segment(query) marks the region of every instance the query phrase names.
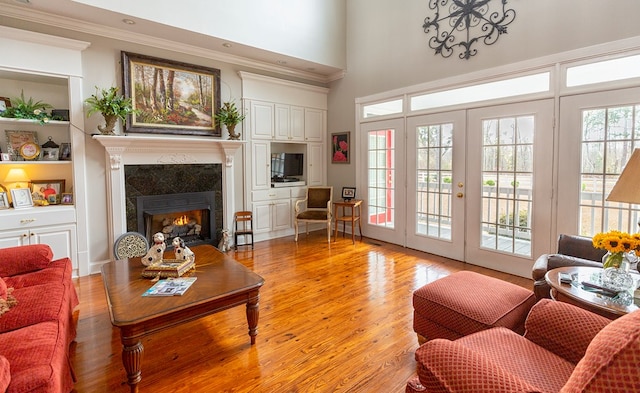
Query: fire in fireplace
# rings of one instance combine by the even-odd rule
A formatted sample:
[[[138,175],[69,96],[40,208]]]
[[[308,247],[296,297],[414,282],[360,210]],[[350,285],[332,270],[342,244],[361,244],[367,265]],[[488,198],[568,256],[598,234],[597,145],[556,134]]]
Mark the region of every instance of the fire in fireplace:
[[[193,193],[186,193],[148,196],[138,196],[137,205],[139,232],[143,233],[151,243],[153,234],[160,232],[164,234],[167,246],[171,247],[173,238],[178,237],[182,238],[188,246],[201,243],[214,243],[215,223],[213,216],[213,192],[195,192]]]

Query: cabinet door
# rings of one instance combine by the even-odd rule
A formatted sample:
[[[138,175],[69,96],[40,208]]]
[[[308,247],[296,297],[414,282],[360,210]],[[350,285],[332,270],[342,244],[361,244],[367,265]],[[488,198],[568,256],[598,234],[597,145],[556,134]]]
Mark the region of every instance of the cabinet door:
[[[272,208],[273,220],[272,224],[273,224],[272,230],[288,229],[292,227],[291,202],[290,198],[285,200],[279,200],[273,201]]]
[[[0,248],[16,247],[29,244],[29,230],[6,230],[0,232]]]
[[[274,104],[272,103],[256,101],[251,101],[250,105],[251,111],[251,132],[252,138],[259,139],[272,139],[274,136]]]
[[[305,134],[305,141],[315,141],[320,142],[323,140],[324,130],[324,115],[325,111],[309,108],[305,108],[304,112]]]
[[[264,189],[270,188],[271,182],[271,171],[270,162],[271,158],[270,147],[270,142],[266,141],[256,141],[252,143],[252,182],[253,190]]]
[[[75,246],[76,230],[76,225],[56,225],[58,226],[44,227],[31,229],[30,234],[30,244],[46,244],[50,246],[53,252],[53,258],[56,259],[67,257],[73,261],[76,254]]]
[[[258,202],[253,204],[254,228],[254,233],[263,233],[271,231],[272,211],[271,207],[272,201],[267,201],[265,202]]]
[[[291,140],[298,141],[304,141],[305,133],[305,115],[304,108],[300,107],[292,106],[290,108],[290,132]]]
[[[309,143],[307,146],[308,159],[307,168],[307,185],[314,186],[325,185],[325,162],[326,157],[324,153],[324,145],[321,143]]]
[[[287,105],[275,104],[275,140],[289,141],[291,139],[290,130],[290,107]]]

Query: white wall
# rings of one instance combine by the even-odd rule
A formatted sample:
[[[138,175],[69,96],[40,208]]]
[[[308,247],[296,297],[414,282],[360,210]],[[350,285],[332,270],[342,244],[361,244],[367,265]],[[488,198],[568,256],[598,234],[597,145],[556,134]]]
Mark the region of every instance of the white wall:
[[[424,33],[422,27],[425,18],[430,14],[426,0],[406,0],[399,2],[384,0],[347,0],[347,73],[343,79],[333,82],[330,86],[328,117],[328,132],[355,131],[355,98],[361,97],[467,73],[621,39],[640,35],[640,23],[636,20],[640,12],[640,1],[634,0],[603,1],[595,0],[509,0],[507,6],[516,10],[516,19],[508,28],[508,33],[499,38],[497,43],[491,46],[478,45],[478,54],[469,60],[458,59],[456,54],[446,59],[434,54],[434,50],[428,47],[428,38],[432,36]],[[351,160],[351,164],[329,165],[328,174],[329,183],[339,190],[343,186],[355,186],[355,158]],[[353,144],[356,138],[352,135],[352,152],[357,148]]]
[[[178,3],[174,0],[131,1],[127,0],[74,0],[78,2],[131,16],[135,18],[145,19],[266,50],[291,56],[343,69],[346,63],[344,39],[345,33],[344,5],[347,0],[271,0],[267,1],[245,0],[207,0],[205,7],[202,0],[182,0]]]

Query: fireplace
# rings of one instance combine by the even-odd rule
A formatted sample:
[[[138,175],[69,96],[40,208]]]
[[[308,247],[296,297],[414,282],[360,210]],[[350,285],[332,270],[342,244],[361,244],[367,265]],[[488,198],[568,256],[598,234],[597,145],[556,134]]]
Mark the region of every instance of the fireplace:
[[[168,247],[170,248],[174,237],[179,237],[184,240],[187,245],[193,245],[203,243],[212,243],[216,241],[215,199],[213,192],[192,192],[188,193],[142,196],[137,197],[137,214],[138,232],[143,234],[151,244],[153,235],[158,232],[163,233]]]

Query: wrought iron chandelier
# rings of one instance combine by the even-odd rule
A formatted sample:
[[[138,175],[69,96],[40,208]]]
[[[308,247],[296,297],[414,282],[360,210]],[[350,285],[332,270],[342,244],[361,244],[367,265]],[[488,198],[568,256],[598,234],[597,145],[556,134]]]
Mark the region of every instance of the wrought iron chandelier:
[[[435,15],[426,17],[423,26],[424,31],[427,35],[434,29],[435,35],[429,39],[429,46],[446,59],[453,54],[455,48],[459,47],[461,51],[459,58],[468,60],[477,54],[477,50],[471,47],[479,41],[487,45],[493,45],[501,35],[507,33],[507,26],[514,21],[516,14],[515,10],[506,8],[507,0],[501,0],[501,10],[491,12],[490,6],[491,0],[429,0],[429,9],[435,11]],[[461,38],[456,38],[457,33]]]

